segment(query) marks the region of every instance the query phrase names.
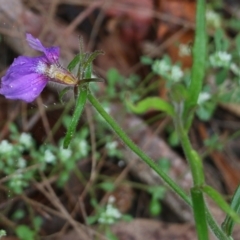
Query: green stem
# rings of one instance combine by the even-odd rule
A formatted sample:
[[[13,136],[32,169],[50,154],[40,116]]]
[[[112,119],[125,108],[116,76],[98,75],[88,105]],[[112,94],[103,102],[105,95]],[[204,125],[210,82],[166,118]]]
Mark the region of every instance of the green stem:
[[[176,192],[188,205],[192,206],[192,203],[189,197],[182,189],[182,188],[175,183],[167,174],[160,169],[158,165],[139,148],[134,144],[116,122],[104,109],[95,97],[89,92],[88,95],[88,99],[91,103],[93,106],[111,127],[113,130],[118,136],[126,145],[128,147],[148,165],[170,186],[172,190]],[[228,240],[228,239],[216,222],[206,207],[206,211],[207,221],[211,229],[215,235],[216,236],[221,240]]]
[[[206,217],[205,205],[202,191],[198,188],[195,187],[191,189],[191,195],[192,199],[194,216],[196,224],[196,228],[198,236],[198,240],[208,240],[208,230],[207,226]]]
[[[87,97],[88,90],[88,86],[82,86],[84,87],[79,87],[78,92],[78,97],[76,102],[75,109],[70,125],[68,128],[67,133],[64,139],[63,146],[63,148],[68,148],[68,146],[76,130],[77,125],[80,117],[85,105]]]
[[[204,184],[204,174],[202,162],[196,151],[193,149],[188,136],[184,128],[183,129],[183,125],[179,116],[176,116],[175,127],[177,131],[183,150],[186,157],[188,161],[191,171],[193,179],[194,186],[200,186]]]
[[[179,195],[183,200],[189,204],[191,204],[190,198],[187,195],[182,189],[182,188],[175,183],[165,172],[161,170],[157,164],[149,157],[138,147],[132,142],[132,141],[120,127],[116,122],[104,109],[95,97],[89,92],[88,97],[88,99],[98,112],[112,128],[114,131],[125,144],[148,165],[160,176],[161,176],[164,181]]]

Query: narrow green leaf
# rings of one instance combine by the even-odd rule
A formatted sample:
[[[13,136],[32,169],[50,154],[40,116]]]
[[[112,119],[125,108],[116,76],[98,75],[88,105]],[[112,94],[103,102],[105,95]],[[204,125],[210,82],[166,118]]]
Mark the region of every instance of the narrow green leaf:
[[[78,91],[79,91],[74,113],[69,127],[68,128],[67,133],[64,139],[63,146],[64,148],[68,148],[68,147],[73,136],[76,130],[77,125],[80,117],[83,111],[86,101],[88,93],[88,87],[79,87]]]
[[[231,205],[230,205],[232,210],[236,212],[238,215],[240,212],[240,185],[239,185],[236,190],[232,198]],[[222,228],[225,233],[229,236],[231,236],[233,229],[234,225],[234,221],[233,220],[230,216],[231,215],[227,215],[223,223],[222,224]]]
[[[105,52],[101,50],[97,50],[92,53],[90,55],[87,60],[83,63],[83,67],[82,67],[84,71],[86,67],[87,68],[88,65],[91,64],[94,59],[99,55],[103,55],[104,53]]]
[[[173,106],[164,100],[158,97],[149,97],[137,103],[139,104],[134,105],[128,101],[127,102],[128,107],[135,113],[140,114],[144,113],[149,110],[152,109],[162,111],[166,113],[171,116],[175,115],[174,114],[174,111]]]
[[[198,0],[197,3],[196,26],[195,37],[193,49],[193,64],[191,74],[191,81],[188,89],[189,93],[188,100],[186,103],[185,108],[185,118],[186,120],[189,116],[189,110],[193,108],[197,103],[198,98],[201,91],[205,73],[206,56],[207,50],[207,36],[206,31],[205,8],[205,0]]]
[[[240,223],[240,218],[237,213],[233,210],[223,198],[220,193],[219,193],[214,189],[211,187],[206,185],[202,187],[203,192],[205,192],[208,196],[214,200],[219,207],[229,215],[232,219],[238,223]]]
[[[206,213],[205,204],[202,191],[199,188],[195,187],[193,188],[191,188],[191,195],[192,199],[194,216],[196,225],[196,228],[198,236],[198,240],[208,240],[208,231],[206,219]]]
[[[80,61],[80,57],[81,53],[80,53],[76,55],[73,59],[68,65],[67,67],[69,71],[72,71]]]
[[[67,87],[65,88],[60,92],[59,97],[61,103],[63,103],[63,97],[67,92],[68,91],[72,89],[72,87]]]
[[[92,74],[92,62],[89,62],[84,69],[84,79],[90,79]]]

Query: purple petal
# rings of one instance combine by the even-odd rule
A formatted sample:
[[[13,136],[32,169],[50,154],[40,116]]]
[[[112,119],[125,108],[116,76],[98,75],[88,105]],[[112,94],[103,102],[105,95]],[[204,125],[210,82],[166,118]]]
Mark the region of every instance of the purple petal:
[[[37,73],[37,67],[39,64],[39,62],[43,62],[44,64],[45,59],[43,56],[39,57],[27,57],[21,56],[17,58],[16,58],[12,64],[9,68],[6,74],[7,78],[5,81],[10,81],[10,82],[15,78],[19,78],[27,74],[33,73]]]
[[[42,44],[39,39],[35,38],[30,34],[27,33],[26,35],[26,39],[30,47],[31,47],[36,50],[43,52],[45,51],[45,48]]]
[[[46,48],[44,52],[47,58],[51,64],[55,63],[59,63],[58,62],[60,55],[60,51],[59,47],[49,47],[51,48]]]
[[[41,92],[46,85],[48,81],[48,79],[45,75],[40,73],[35,70],[38,65],[40,61],[41,64],[44,57],[38,57],[34,58],[28,57],[18,57],[9,68],[5,76],[1,80],[0,94],[4,95],[6,98],[13,99],[20,99],[27,102],[32,102]]]
[[[60,51],[59,47],[54,47],[46,48],[44,47],[39,39],[35,38],[30,34],[26,34],[26,38],[29,45],[31,47],[36,50],[43,52],[47,58],[49,62],[50,63],[54,63],[58,62],[59,57],[60,55]]]

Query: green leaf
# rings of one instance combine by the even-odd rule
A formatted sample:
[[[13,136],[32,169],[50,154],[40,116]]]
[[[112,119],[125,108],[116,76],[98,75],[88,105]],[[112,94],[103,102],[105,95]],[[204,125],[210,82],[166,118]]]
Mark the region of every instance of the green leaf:
[[[169,143],[171,147],[175,147],[179,145],[180,143],[179,141],[179,137],[176,131],[172,131],[169,136],[168,139],[168,143]]]
[[[63,148],[68,148],[69,145],[72,138],[75,133],[77,125],[79,121],[79,119],[82,113],[86,102],[88,91],[88,87],[79,87],[78,92],[79,90],[77,101],[75,106],[75,110],[69,127],[68,128],[67,133],[64,139],[63,146]]]
[[[196,26],[195,36],[193,50],[192,48],[193,57],[193,61],[191,73],[191,80],[190,84],[188,88],[188,94],[189,92],[188,100],[185,105],[185,111],[184,111],[186,115],[189,115],[189,110],[193,108],[197,103],[199,95],[202,89],[203,82],[205,74],[206,57],[207,47],[206,21],[205,16],[206,11],[205,8],[205,1],[199,0],[197,2]]]
[[[153,64],[153,59],[149,57],[145,56],[142,56],[140,59],[141,63],[145,65],[149,65]]]
[[[107,228],[105,232],[105,234],[108,240],[119,240],[119,238],[114,234],[110,228]]]
[[[151,109],[162,111],[166,113],[171,116],[175,115],[174,114],[174,111],[173,106],[169,104],[169,103],[162,99],[157,97],[149,97],[137,103],[139,104],[134,105],[128,101],[127,100],[127,105],[130,109],[132,111],[135,113],[140,114],[144,113]]]
[[[15,230],[18,237],[22,240],[35,240],[35,232],[28,227],[29,226],[24,225],[20,225],[15,229],[17,230]]]
[[[173,101],[178,102],[185,100],[186,100],[189,94],[188,90],[186,88],[183,84],[179,83],[176,83],[172,85],[170,95]]]
[[[196,187],[195,188],[191,188],[191,195],[192,199],[194,216],[195,220],[198,237],[199,240],[205,240],[209,239],[208,236],[208,231],[205,212],[206,212],[204,200],[202,190]]]
[[[95,216],[89,216],[86,218],[87,224],[87,225],[91,225],[95,223],[96,223],[99,218],[99,216],[97,215],[93,215]]]
[[[240,218],[237,213],[233,210],[223,198],[220,193],[219,194],[216,190],[211,187],[206,185],[202,187],[203,192],[204,192],[211,198],[215,201],[217,205],[231,217],[235,222],[240,223]]]
[[[240,213],[240,185],[239,185],[236,190],[232,198],[231,205],[230,205],[232,210],[238,214]],[[225,233],[229,236],[231,236],[233,229],[235,223],[229,214],[228,214],[225,219],[223,223],[222,224],[222,228]]]
[[[113,68],[112,68],[108,70],[107,73],[107,79],[110,85],[111,83],[112,87],[122,76],[120,74],[117,69]]]
[[[105,52],[101,50],[97,50],[92,53],[90,53],[90,54],[86,61],[84,62],[82,67],[83,71],[90,65],[91,65],[92,61],[99,55],[103,55],[104,53]],[[90,75],[89,79],[91,77]]]
[[[211,118],[216,108],[216,104],[217,102],[216,100],[216,96],[215,99],[211,99],[210,101],[207,101],[199,105],[198,106],[196,112],[197,116],[203,121],[209,121]]]
[[[169,173],[169,171],[171,167],[171,163],[169,159],[167,158],[162,157],[162,158],[159,159],[157,163],[162,170],[166,173]]]
[[[148,188],[148,192],[153,195],[151,196],[155,199],[159,200],[164,198],[166,192],[166,188],[162,186],[152,186]]]
[[[225,80],[227,77],[227,75],[229,70],[228,68],[224,68],[218,72],[216,76],[216,83],[218,86],[222,84]]]
[[[70,71],[72,71],[80,61],[80,59],[81,53],[77,54],[69,64],[68,63],[67,69]]]
[[[152,198],[150,202],[150,204],[149,209],[152,216],[156,216],[160,214],[162,207],[161,209],[161,205],[158,199],[154,198]]]
[[[113,182],[102,182],[104,183],[100,183],[99,186],[101,188],[107,192],[112,192],[115,188],[115,186]]]

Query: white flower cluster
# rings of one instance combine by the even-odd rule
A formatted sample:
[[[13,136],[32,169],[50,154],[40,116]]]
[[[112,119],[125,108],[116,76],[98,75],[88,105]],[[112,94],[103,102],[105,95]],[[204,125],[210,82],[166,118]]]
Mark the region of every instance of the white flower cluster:
[[[192,53],[191,52],[189,45],[185,44],[179,44],[179,53],[178,53],[180,57],[188,56]]]
[[[228,53],[224,51],[220,51],[216,52],[209,57],[210,63],[213,67],[226,67],[230,66],[230,63],[232,58],[231,54]]]
[[[0,144],[0,154],[4,154],[9,153],[13,150],[13,145],[6,140],[2,140]]]
[[[23,145],[24,147],[28,149],[32,147],[33,143],[33,140],[30,134],[26,133],[23,132],[23,134],[22,132],[19,138],[19,143]]]
[[[106,147],[107,150],[110,151],[111,151],[116,149],[118,145],[118,142],[117,141],[113,141],[111,142],[107,142]]]
[[[62,161],[63,162],[64,162],[68,161],[72,154],[72,150],[68,149],[66,149],[60,148],[59,152],[59,156]]]
[[[209,8],[206,12],[206,19],[207,25],[215,28],[219,28],[221,25],[221,18],[219,14],[212,10],[209,10]]]
[[[25,183],[23,178],[23,174],[19,172],[17,173],[15,173],[12,177],[10,183],[9,181],[9,186],[14,189],[16,189],[21,188],[25,186]]]
[[[200,105],[205,102],[209,100],[211,97],[212,96],[208,93],[206,92],[202,92],[199,94],[198,101],[199,106]]]
[[[238,76],[240,76],[240,69],[235,63],[231,63],[230,68],[233,73]]]
[[[115,207],[113,205],[114,201],[115,203],[115,198],[112,196],[110,196],[107,204],[106,209],[104,212],[102,212],[98,220],[99,223],[103,224],[110,225],[116,222],[116,220],[120,219],[122,215],[120,211]]]
[[[19,169],[22,169],[26,167],[27,165],[27,163],[25,159],[21,157],[20,157],[17,162],[17,165]]]
[[[7,235],[5,230],[2,230],[1,228],[0,233],[0,238]]]
[[[179,66],[177,65],[172,65],[172,66],[163,59],[161,60],[156,60],[152,66],[153,71],[158,74],[174,82],[178,82],[183,76],[183,72]]]
[[[54,163],[56,161],[56,157],[55,156],[52,152],[51,150],[47,149],[46,151],[45,149],[44,156],[44,161],[47,163]]]

